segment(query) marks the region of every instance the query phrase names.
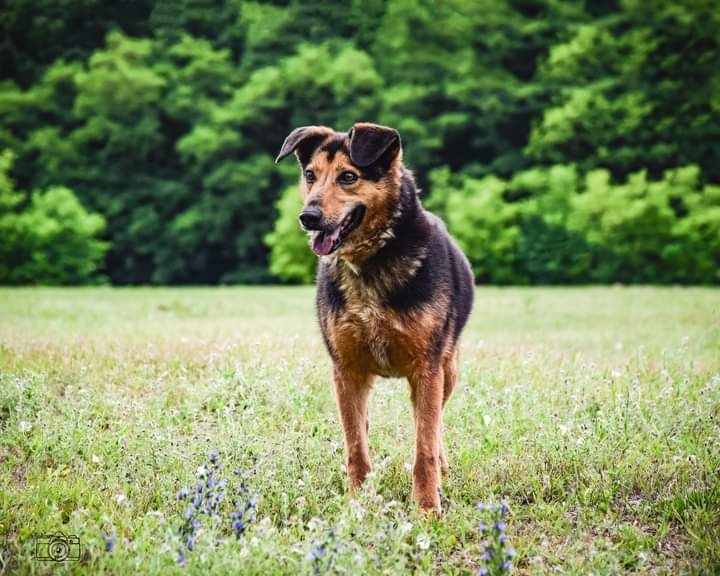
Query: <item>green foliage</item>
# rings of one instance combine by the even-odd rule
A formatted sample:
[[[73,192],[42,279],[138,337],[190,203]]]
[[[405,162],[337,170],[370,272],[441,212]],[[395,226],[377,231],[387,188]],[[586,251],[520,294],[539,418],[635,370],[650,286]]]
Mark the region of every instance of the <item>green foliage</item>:
[[[634,173],[624,185],[611,185],[608,171],[600,170],[587,174],[584,193],[573,197],[573,208],[569,221],[569,228],[585,235],[594,254],[595,264],[591,277],[598,281],[708,283],[716,283],[720,278],[720,196],[715,186],[700,186],[698,167],[691,166],[666,172],[661,181],[648,182],[645,172]]]
[[[34,283],[45,284],[82,284],[93,280],[94,274],[105,253],[106,244],[95,237],[105,228],[104,220],[100,215],[86,212],[72,191],[63,187],[53,187],[44,192],[33,193],[29,208],[18,218],[18,226],[22,234],[27,234],[27,241],[17,248],[20,253],[26,250],[27,260],[17,262],[8,278],[9,283],[26,284]]]
[[[288,131],[302,124],[328,124],[343,130],[357,121],[376,121],[397,127],[403,136],[405,159],[428,194],[427,204],[443,214],[450,190],[460,190],[451,201],[487,211],[529,195],[515,210],[470,215],[446,214],[474,252],[480,280],[510,282],[665,281],[678,277],[714,282],[713,257],[684,253],[691,246],[716,245],[714,203],[703,198],[705,185],[720,182],[720,127],[720,12],[706,1],[602,2],[422,0],[354,1],[348,4],[295,0],[286,4],[238,0],[141,0],[129,3],[88,0],[8,0],[0,24],[4,40],[0,48],[0,148],[14,151],[13,179],[24,191],[67,186],[88,207],[105,217],[109,244],[104,266],[112,282],[124,284],[259,282],[277,278],[264,238],[274,229],[277,196],[291,181],[291,172],[270,162]],[[617,251],[596,268],[598,246],[587,244],[597,231],[571,229],[566,222],[572,194],[596,170],[607,170],[609,191],[620,193],[617,202],[634,202],[644,184],[616,185],[642,170],[648,187],[670,169],[698,166],[696,191],[681,203],[706,206],[684,215],[670,233],[663,209],[641,217],[663,240],[639,242],[639,254]],[[641,274],[633,271],[656,250],[656,263]],[[492,254],[481,255],[479,245],[490,241]],[[484,240],[473,229],[476,223],[490,235]],[[616,201],[607,201],[606,210],[617,210]],[[544,182],[565,177],[566,184]]]
[[[585,169],[607,166],[615,177],[646,169],[657,178],[665,169],[690,164],[700,164],[705,178],[716,180],[720,177],[720,151],[715,144],[720,136],[720,126],[716,121],[720,99],[720,12],[714,2],[654,0],[650,2],[624,2],[621,9],[576,27],[570,39],[552,47],[538,77],[554,94],[553,104],[546,109],[531,135],[527,150],[534,159],[544,162],[578,162]]]
[[[96,271],[104,256],[107,245],[96,238],[105,228],[105,221],[99,214],[88,213],[71,190],[63,187],[52,187],[45,191],[34,192],[28,203],[22,193],[16,192],[8,174],[12,161],[11,153],[5,152],[0,157],[0,236],[4,240],[0,246],[0,283],[11,284],[81,284],[91,282],[96,279]]]
[[[521,215],[520,227],[521,231],[517,256],[517,270],[525,283],[544,284],[576,283],[588,280],[591,266],[589,247],[582,233],[569,228],[567,221],[571,208],[571,203],[579,188],[578,174],[574,166],[556,165],[546,169],[534,169],[516,174],[509,183],[506,201],[518,202]]]
[[[504,202],[503,195],[506,189],[506,183],[494,176],[488,176],[480,180],[469,178],[465,179],[462,187],[448,194],[446,212],[449,229],[470,259],[477,278],[482,282],[488,281],[510,283],[519,280],[516,276],[514,263],[520,237],[517,206]]]
[[[307,235],[298,227],[298,216],[302,208],[302,199],[295,185],[284,190],[277,203],[278,217],[272,232],[266,236],[265,241],[271,250],[270,259],[270,272],[275,276],[285,281],[303,283],[309,283],[314,280],[317,260],[308,245]]]
[[[449,228],[470,258],[478,279],[484,282],[550,284],[594,281],[607,282],[718,283],[720,276],[720,187],[701,184],[697,165],[666,171],[661,181],[648,181],[645,172],[633,173],[624,184],[613,184],[607,170],[592,170],[581,182],[574,167],[557,165],[547,169],[534,169],[516,174],[509,182],[493,176],[477,179],[443,171],[434,173],[433,184],[438,192],[434,202],[444,199],[440,208],[445,215]]]

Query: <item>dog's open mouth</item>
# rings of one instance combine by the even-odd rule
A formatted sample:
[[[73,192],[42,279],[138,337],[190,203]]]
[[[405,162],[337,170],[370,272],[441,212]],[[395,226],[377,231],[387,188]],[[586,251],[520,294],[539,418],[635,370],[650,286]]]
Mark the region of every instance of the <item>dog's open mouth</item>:
[[[315,232],[312,241],[312,250],[319,256],[329,255],[339,247],[345,239],[363,220],[365,212],[365,206],[360,204],[350,211],[337,226],[325,229]]]

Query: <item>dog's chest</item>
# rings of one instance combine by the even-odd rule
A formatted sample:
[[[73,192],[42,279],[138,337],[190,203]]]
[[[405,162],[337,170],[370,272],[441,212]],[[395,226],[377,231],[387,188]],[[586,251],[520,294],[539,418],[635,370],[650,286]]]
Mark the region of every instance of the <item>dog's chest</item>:
[[[404,342],[407,328],[394,312],[382,303],[379,295],[371,288],[353,285],[345,289],[345,308],[336,321],[338,346],[342,348],[346,356],[357,362],[370,364],[370,368],[384,376],[399,375],[398,357],[405,347]]]
[[[387,314],[378,306],[372,304],[364,307],[357,307],[348,313],[348,322],[357,327],[358,342],[361,347],[367,347],[377,369],[387,372],[391,370],[391,351],[397,339],[397,328],[389,324]]]

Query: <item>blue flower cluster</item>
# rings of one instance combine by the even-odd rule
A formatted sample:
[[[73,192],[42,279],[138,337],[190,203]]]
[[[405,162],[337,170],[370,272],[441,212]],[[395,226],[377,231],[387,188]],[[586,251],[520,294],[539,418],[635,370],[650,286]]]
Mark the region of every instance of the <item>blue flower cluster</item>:
[[[182,501],[187,501],[188,505],[183,515],[183,522],[178,532],[185,546],[179,549],[178,558],[178,563],[183,565],[186,559],[185,550],[190,551],[194,549],[198,529],[201,525],[200,517],[204,515],[209,519],[216,518],[221,518],[221,505],[225,498],[227,485],[227,480],[220,478],[222,470],[219,454],[213,451],[209,455],[209,461],[198,468],[196,476],[198,480],[193,490],[183,486],[177,493],[177,500]],[[244,532],[248,522],[255,520],[255,513],[258,503],[257,497],[249,495],[249,491],[243,480],[242,470],[238,469],[234,473],[240,483],[235,490],[237,497],[233,500],[234,509],[230,514],[232,530],[239,539]]]
[[[499,574],[506,574],[510,572],[513,566],[512,562],[516,554],[515,550],[510,546],[505,532],[506,526],[505,520],[509,511],[508,502],[504,499],[499,505],[482,503],[477,503],[477,509],[487,514],[489,522],[480,522],[479,530],[482,537],[483,553],[481,557],[482,564],[477,572],[477,576],[493,576]]]
[[[322,541],[314,541],[312,549],[305,556],[306,561],[311,562],[314,575],[318,575],[324,572],[329,572],[332,566],[335,555],[340,548],[340,544],[337,540],[337,536],[335,530],[330,528]]]
[[[235,475],[239,478],[240,484],[237,490],[238,498],[234,500],[234,509],[230,515],[232,523],[232,528],[235,534],[238,539],[242,536],[246,528],[247,523],[255,520],[255,511],[259,502],[257,496],[249,496],[249,491],[242,479],[242,469],[235,469]]]
[[[100,535],[105,543],[105,548],[106,552],[112,552],[114,548],[116,538],[114,530],[112,533],[107,533],[103,530]]]

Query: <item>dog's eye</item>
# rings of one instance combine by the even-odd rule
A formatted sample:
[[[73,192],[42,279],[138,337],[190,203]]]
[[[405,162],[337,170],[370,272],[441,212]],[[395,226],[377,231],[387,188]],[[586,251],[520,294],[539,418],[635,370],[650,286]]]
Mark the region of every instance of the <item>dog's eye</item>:
[[[313,170],[306,170],[305,173],[305,178],[308,183],[311,183],[315,182],[316,178],[315,174]]]
[[[346,171],[341,173],[338,179],[339,183],[344,184],[352,184],[357,181],[358,177],[354,172]]]

